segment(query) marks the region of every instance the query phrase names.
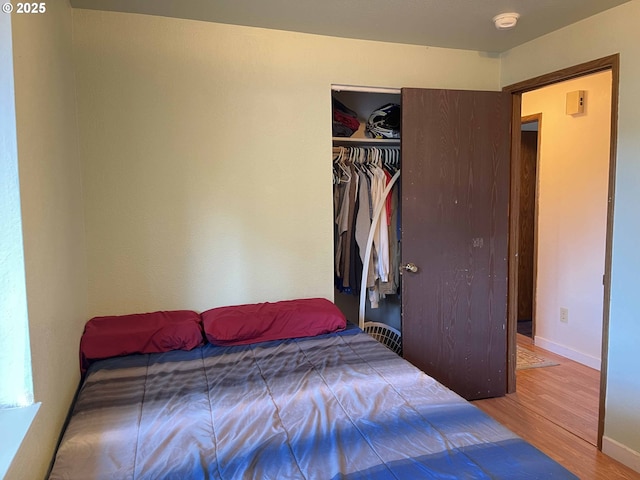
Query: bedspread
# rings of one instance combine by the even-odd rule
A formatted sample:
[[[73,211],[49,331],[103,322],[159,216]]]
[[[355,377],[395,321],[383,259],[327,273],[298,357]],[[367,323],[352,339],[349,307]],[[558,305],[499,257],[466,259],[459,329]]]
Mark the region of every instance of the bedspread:
[[[203,346],[193,350],[123,357],[99,361],[92,366],[80,391],[51,472],[50,479],[361,479],[509,479],[578,478],[473,406],[360,331],[351,329],[337,334],[232,347]]]

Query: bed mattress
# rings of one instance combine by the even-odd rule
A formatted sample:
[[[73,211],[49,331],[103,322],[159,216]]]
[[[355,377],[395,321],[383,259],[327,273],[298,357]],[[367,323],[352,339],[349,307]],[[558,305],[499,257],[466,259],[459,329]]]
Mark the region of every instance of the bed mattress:
[[[51,471],[50,479],[489,479],[578,478],[472,405],[355,328],[338,333],[314,337],[228,347],[203,346],[193,350],[113,358],[94,363],[90,368],[78,396]]]

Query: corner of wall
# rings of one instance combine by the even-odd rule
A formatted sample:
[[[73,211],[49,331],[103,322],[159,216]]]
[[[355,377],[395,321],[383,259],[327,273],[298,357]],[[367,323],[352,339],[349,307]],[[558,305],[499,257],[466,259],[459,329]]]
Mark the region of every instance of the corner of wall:
[[[605,435],[602,441],[602,452],[607,455],[632,469],[633,470],[640,473],[640,452],[635,451],[610,438]]]

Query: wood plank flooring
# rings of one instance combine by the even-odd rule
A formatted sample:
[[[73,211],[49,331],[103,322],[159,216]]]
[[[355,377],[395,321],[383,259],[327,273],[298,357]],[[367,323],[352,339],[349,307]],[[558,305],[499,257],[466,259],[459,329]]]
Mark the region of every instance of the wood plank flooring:
[[[474,404],[584,480],[613,480],[617,479],[640,480],[640,474],[630,469],[600,452],[596,449],[600,372],[535,346],[529,338],[518,334],[518,345],[558,362],[559,366],[521,370],[516,373],[516,393],[498,398],[475,401]]]

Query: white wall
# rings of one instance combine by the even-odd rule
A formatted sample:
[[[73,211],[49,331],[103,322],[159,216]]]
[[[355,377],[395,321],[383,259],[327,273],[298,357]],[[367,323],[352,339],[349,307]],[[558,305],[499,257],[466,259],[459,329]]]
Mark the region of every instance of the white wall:
[[[332,83],[383,86],[421,86],[497,90],[499,78],[499,60],[473,52],[342,39],[278,31],[158,17],[74,9],[74,36],[81,149],[83,159],[89,278],[89,308],[91,314],[113,314],[173,308],[205,309],[220,305],[311,296],[333,297],[330,87]]]
[[[67,1],[47,2],[47,13],[39,15],[12,15],[16,119],[25,263],[35,400],[43,403],[7,475],[7,479],[43,478],[53,454],[57,439],[79,380],[78,343],[87,314],[86,265],[81,183],[72,56],[72,28],[71,9]]]
[[[611,72],[607,71],[556,84],[524,94],[522,98],[522,116],[542,113],[538,175],[538,190],[536,313],[536,344],[599,370],[602,346],[603,282],[605,259],[611,112]],[[586,94],[584,114],[566,115],[566,93],[582,89]],[[569,323],[560,322],[560,307],[568,308]]]
[[[604,450],[640,471],[640,410],[637,406],[640,395],[640,357],[637,353],[640,336],[638,281],[640,268],[640,251],[637,247],[637,240],[640,235],[640,217],[638,213],[640,194],[640,92],[640,30],[637,25],[640,14],[640,0],[632,1],[513,49],[502,56],[501,84],[506,85],[615,53],[620,53],[620,79],[615,202],[609,338]]]

